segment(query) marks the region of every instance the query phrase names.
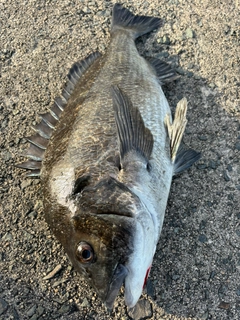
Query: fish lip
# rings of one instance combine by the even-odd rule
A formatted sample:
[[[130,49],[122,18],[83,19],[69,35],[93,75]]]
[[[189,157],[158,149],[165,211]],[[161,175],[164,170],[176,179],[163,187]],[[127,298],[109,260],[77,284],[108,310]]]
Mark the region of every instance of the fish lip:
[[[113,305],[115,300],[122,285],[129,271],[128,270],[123,264],[119,263],[115,269],[111,282],[109,286],[108,292],[105,299],[105,304],[108,309],[111,310],[113,309]]]

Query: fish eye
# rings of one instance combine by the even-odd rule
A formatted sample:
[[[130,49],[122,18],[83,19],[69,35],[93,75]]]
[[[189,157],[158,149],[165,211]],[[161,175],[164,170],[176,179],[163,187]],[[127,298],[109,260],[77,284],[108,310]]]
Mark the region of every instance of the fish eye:
[[[79,261],[79,262],[84,263],[88,263],[93,262],[94,258],[94,251],[91,245],[86,242],[80,242],[77,247],[76,252],[76,256]]]

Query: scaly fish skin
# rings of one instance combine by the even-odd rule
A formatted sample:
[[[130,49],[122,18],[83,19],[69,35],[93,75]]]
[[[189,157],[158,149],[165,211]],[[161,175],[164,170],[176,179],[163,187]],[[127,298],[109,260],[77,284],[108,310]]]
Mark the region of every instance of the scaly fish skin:
[[[40,174],[44,198],[44,209],[46,220],[56,236],[62,244],[76,270],[93,286],[108,308],[112,307],[121,285],[125,283],[125,300],[128,307],[133,307],[140,297],[146,276],[151,265],[162,226],[173,173],[187,168],[200,157],[194,150],[181,151],[175,162],[176,153],[186,124],[185,118],[186,102],[180,105],[183,111],[175,122],[176,126],[172,122],[170,109],[160,84],[165,81],[174,79],[177,75],[166,64],[155,59],[148,61],[139,55],[134,42],[135,38],[158,27],[161,23],[158,18],[135,16],[120,5],[116,4],[113,9],[111,40],[105,55],[95,53],[72,68],[69,77],[69,82],[60,100],[56,100],[55,105],[50,111],[56,115],[63,109],[59,120],[50,136],[49,130],[45,124],[50,115],[43,117],[43,121],[35,130],[48,139],[47,143],[42,142],[42,138],[36,137],[29,142],[41,144],[40,150],[33,148],[28,152],[32,160],[19,166],[33,170],[33,175]],[[43,158],[41,150],[46,147]],[[39,170],[40,159],[43,164]]]

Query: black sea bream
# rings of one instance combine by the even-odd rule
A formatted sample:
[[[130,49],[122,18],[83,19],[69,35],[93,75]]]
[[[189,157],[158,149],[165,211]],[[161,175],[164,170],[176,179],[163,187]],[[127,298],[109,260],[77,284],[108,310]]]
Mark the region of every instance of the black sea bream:
[[[17,166],[30,170],[28,176],[40,176],[44,200],[44,211],[46,220],[57,238],[62,244],[76,270],[91,284],[108,308],[112,308],[120,287],[125,284],[125,303],[131,308],[137,303],[151,266],[162,227],[172,176],[191,166],[201,155],[193,150],[184,148],[180,143],[186,124],[186,116],[187,104],[186,99],[181,100],[176,107],[175,118],[172,122],[170,108],[161,87],[164,82],[174,80],[177,76],[170,66],[154,58],[146,60],[137,51],[134,39],[161,26],[158,18],[134,15],[117,3],[113,9],[111,40],[105,55],[95,52],[85,59],[74,64],[69,73],[69,80],[61,96],[57,98],[49,113],[42,115],[42,122],[34,128],[36,134],[28,138],[30,145],[27,155],[30,160]]]

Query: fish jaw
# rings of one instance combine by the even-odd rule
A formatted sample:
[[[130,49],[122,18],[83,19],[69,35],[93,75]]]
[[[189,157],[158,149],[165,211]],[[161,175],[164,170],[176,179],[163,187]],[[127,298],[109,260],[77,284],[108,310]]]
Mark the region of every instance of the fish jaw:
[[[131,254],[125,266],[128,270],[128,273],[125,279],[125,301],[126,305],[130,308],[134,307],[137,302],[142,294],[142,290],[144,286],[146,276],[152,264],[152,262],[156,249],[157,241],[155,235],[156,230],[155,229],[154,222],[149,212],[146,210],[137,214],[135,220],[136,231],[134,241],[134,247],[133,254]]]
[[[128,273],[128,269],[124,266],[125,265],[119,264],[114,272],[113,277],[109,286],[109,290],[105,300],[105,304],[107,308],[111,310],[113,307],[114,302],[122,285],[123,285],[125,279]]]

